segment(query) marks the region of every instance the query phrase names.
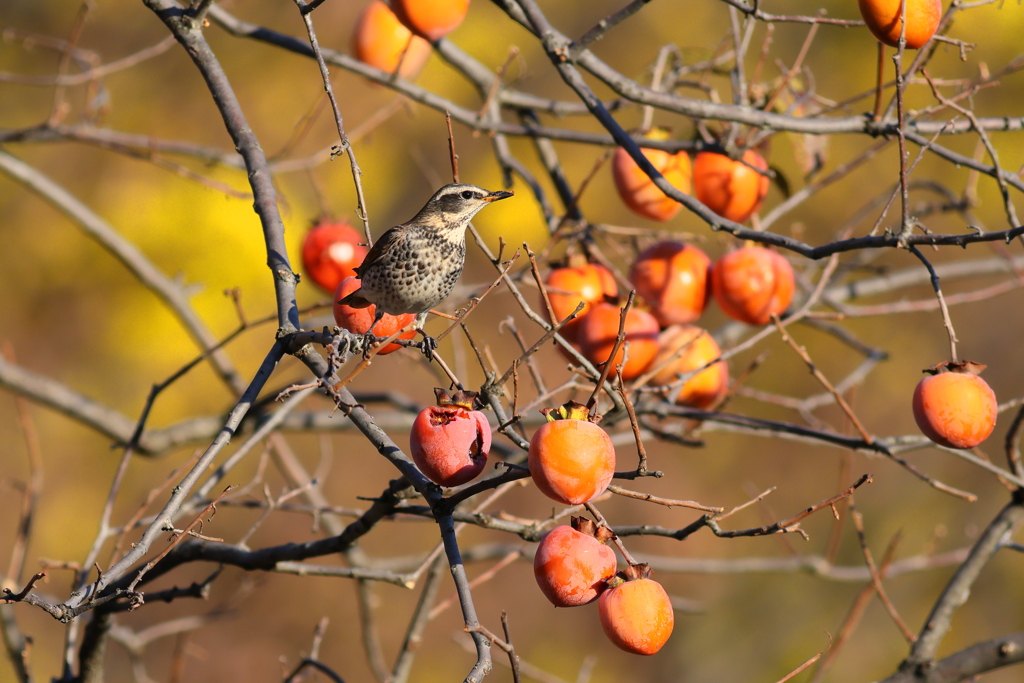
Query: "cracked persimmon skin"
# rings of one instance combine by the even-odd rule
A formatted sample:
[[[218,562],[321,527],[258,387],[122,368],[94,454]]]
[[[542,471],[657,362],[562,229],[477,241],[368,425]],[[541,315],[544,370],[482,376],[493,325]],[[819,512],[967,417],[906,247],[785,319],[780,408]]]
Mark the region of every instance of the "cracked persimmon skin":
[[[392,0],[391,7],[400,22],[415,33],[433,43],[457,28],[461,24],[468,12],[470,0]]]
[[[546,423],[536,431],[530,443],[528,464],[534,482],[539,490],[552,499],[564,504],[577,505],[589,501],[604,492],[613,477],[615,468],[615,454],[614,447],[608,434],[596,424],[576,419],[564,419]]]
[[[337,325],[355,334],[362,335],[367,333],[373,323],[376,310],[376,306],[372,304],[365,308],[354,308],[337,302],[344,297],[360,288],[360,280],[355,277],[346,277],[338,286],[334,294],[333,314]],[[404,314],[397,316],[385,314],[372,330],[376,337],[388,337],[414,322],[415,314]],[[399,344],[389,343],[376,355],[386,355],[402,348]],[[398,339],[413,339],[417,333],[411,329],[401,335]]]
[[[304,270],[313,282],[327,293],[333,293],[343,279],[355,276],[355,268],[361,264],[367,253],[367,249],[360,245],[361,236],[355,229],[344,223],[325,221],[314,226],[304,237],[301,253]]]
[[[922,379],[915,389],[912,405],[915,419],[922,432],[936,444],[957,449],[969,449],[982,443],[993,431],[996,421],[998,406],[994,392],[982,378],[976,375],[954,372],[945,372]]]
[[[626,582],[606,590],[600,595],[599,606],[600,620],[607,636],[615,645],[628,652],[644,655],[653,655],[659,651],[671,635],[674,624],[674,615],[670,599],[665,590],[658,582],[646,577]]]
[[[446,487],[458,486],[473,479],[484,470],[491,445],[491,429],[483,412],[452,406],[434,406],[423,409],[414,421],[410,435],[410,444],[412,458],[423,474],[436,484]]]
[[[900,17],[901,13],[901,0],[858,0],[859,8],[867,26],[876,39],[888,46],[897,47],[902,29]],[[942,13],[942,0],[906,0],[906,11],[907,25],[905,37],[907,48],[917,49],[924,46],[931,38],[937,29]]]
[[[795,280],[792,268],[784,257],[773,251],[760,247],[745,247],[725,254],[715,263],[711,272],[711,286],[714,297],[720,308],[731,318],[752,325],[764,325],[771,321],[771,315],[781,315],[791,302],[795,287]]]
[[[616,558],[613,550],[592,536],[580,532],[567,525],[562,525],[549,532],[539,544],[534,560],[534,572],[538,585],[545,596],[556,607],[572,607],[587,604],[597,599],[604,586],[604,580],[613,576],[616,570]]]

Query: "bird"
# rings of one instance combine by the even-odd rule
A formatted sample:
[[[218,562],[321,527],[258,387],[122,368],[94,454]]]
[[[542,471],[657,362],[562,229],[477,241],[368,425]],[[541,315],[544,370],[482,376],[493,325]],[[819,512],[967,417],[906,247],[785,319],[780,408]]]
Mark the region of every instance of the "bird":
[[[374,243],[360,266],[355,269],[361,286],[337,302],[357,309],[376,305],[374,320],[366,334],[367,348],[377,339],[373,334],[374,325],[385,315],[416,314],[414,328],[423,338],[421,349],[429,361],[438,343],[424,331],[423,326],[429,311],[449,296],[463,270],[465,258],[465,232],[470,220],[482,209],[493,202],[513,196],[512,191],[489,191],[471,184],[453,183],[440,187],[412,219],[389,229]]]

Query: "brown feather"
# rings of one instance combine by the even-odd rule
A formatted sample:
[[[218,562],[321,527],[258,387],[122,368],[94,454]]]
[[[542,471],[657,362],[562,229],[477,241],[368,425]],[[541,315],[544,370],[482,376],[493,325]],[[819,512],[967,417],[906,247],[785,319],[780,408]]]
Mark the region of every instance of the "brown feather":
[[[361,264],[354,269],[357,275],[360,276],[369,268],[379,261],[389,253],[394,246],[402,237],[402,231],[399,229],[405,226],[395,226],[384,233],[379,240],[374,243]]]

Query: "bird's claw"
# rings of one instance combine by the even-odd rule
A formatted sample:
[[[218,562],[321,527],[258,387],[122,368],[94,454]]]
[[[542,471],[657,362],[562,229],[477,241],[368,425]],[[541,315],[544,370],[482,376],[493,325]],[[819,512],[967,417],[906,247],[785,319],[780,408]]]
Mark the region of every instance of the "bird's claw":
[[[363,357],[365,358],[369,357],[371,350],[378,342],[379,338],[371,332],[368,332],[363,335]]]
[[[421,349],[428,362],[433,360],[434,352],[438,347],[438,343],[436,339],[430,336],[424,334],[420,346]]]

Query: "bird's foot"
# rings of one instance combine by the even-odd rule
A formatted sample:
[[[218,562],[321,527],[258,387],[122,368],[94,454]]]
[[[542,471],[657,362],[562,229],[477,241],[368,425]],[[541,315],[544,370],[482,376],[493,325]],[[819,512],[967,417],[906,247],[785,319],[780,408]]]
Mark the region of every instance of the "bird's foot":
[[[423,338],[419,345],[428,362],[433,360],[434,352],[438,347],[438,343],[436,339],[423,333]]]
[[[372,349],[379,341],[381,339],[379,338],[371,332],[368,332],[363,335],[363,357],[368,358]]]

